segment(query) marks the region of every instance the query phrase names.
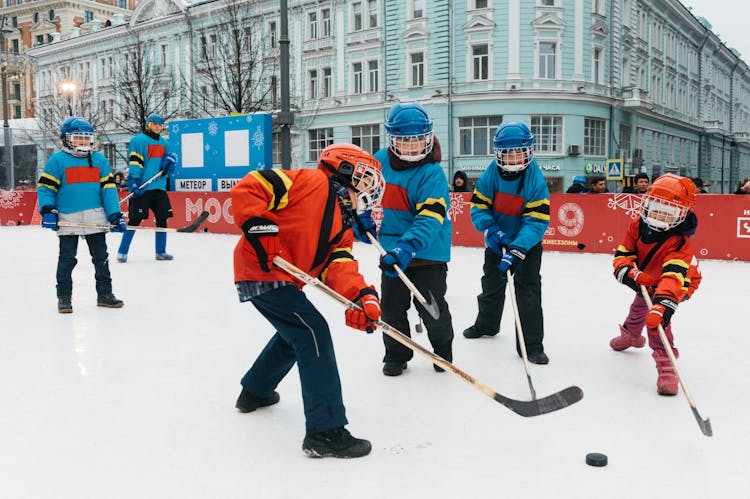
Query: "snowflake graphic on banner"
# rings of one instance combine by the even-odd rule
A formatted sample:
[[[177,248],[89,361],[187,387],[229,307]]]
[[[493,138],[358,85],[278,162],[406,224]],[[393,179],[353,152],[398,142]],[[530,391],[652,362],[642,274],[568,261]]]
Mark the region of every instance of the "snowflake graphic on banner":
[[[18,207],[21,203],[22,197],[21,192],[0,190],[0,208],[5,209],[12,209]]]
[[[255,133],[253,135],[253,142],[254,144],[257,149],[261,149],[264,144],[264,136],[263,134],[260,126],[257,126]]]
[[[621,193],[619,194],[614,194],[614,196],[608,200],[608,208],[615,210],[620,209],[624,210],[632,219],[636,218],[640,215],[642,203],[642,196],[634,194]]]
[[[470,207],[471,203],[466,201],[464,201],[464,197],[460,194],[456,194],[452,193],[450,196],[450,208],[448,212],[449,219],[454,222],[457,220],[458,216],[463,214],[466,207]]]
[[[175,124],[171,126],[171,131],[177,134],[180,133],[181,128],[179,124]]]
[[[208,125],[208,131],[209,135],[214,136],[218,135],[218,125],[215,121],[211,121]]]

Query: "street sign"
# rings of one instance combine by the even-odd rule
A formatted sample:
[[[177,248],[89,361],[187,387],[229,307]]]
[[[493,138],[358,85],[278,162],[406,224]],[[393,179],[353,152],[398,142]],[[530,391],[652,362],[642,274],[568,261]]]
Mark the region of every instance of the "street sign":
[[[623,159],[607,159],[606,180],[623,180]]]

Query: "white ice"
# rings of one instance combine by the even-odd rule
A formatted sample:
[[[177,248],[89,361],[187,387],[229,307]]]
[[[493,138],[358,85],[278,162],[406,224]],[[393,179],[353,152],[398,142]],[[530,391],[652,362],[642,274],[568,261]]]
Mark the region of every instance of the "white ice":
[[[0,498],[35,498],[392,498],[744,498],[750,496],[747,453],[750,442],[748,384],[750,345],[748,322],[748,263],[704,261],[704,283],[692,301],[680,305],[674,323],[682,372],[701,415],[712,419],[714,437],[703,437],[682,393],[675,397],[660,397],[655,390],[656,373],[648,348],[620,353],[608,348],[633,294],[613,279],[608,255],[545,252],[542,273],[548,366],[531,365],[531,377],[539,397],[576,384],[586,393],[581,402],[555,413],[528,419],[518,416],[451,373],[435,374],[430,361],[416,355],[403,376],[391,379],[381,374],[383,349],[380,333],[369,335],[344,327],[342,307],[311,288],[306,292],[331,323],[351,433],[372,440],[373,454],[357,460],[310,459],[301,452],[304,422],[296,368],[280,385],[281,403],[245,415],[234,410],[240,379],[273,331],[251,304],[239,304],[232,280],[233,235],[170,234],[167,248],[176,256],[173,262],[154,261],[152,234],[138,232],[127,264],[111,263],[115,294],[126,302],[123,309],[96,308],[92,264],[84,241],[80,241],[71,316],[57,314],[55,291],[57,236],[38,227],[0,228]],[[531,398],[521,362],[515,353],[512,309],[507,302],[499,337],[467,341],[460,332],[474,321],[482,258],[480,248],[454,248],[447,293],[455,328],[454,363],[499,393],[518,399]],[[379,283],[376,250],[360,243],[354,251],[369,282]],[[609,466],[595,469],[583,463],[587,452],[602,452],[609,456]],[[115,253],[120,236],[109,235],[110,256]],[[429,347],[425,333],[413,333],[415,340]]]

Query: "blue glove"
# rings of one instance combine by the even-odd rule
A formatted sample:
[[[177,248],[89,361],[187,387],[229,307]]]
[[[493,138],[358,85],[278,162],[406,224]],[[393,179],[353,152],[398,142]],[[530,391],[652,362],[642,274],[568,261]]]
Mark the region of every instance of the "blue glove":
[[[140,197],[144,191],[139,188],[139,179],[129,177],[127,180],[127,187],[131,194],[135,197]]]
[[[163,157],[161,163],[161,168],[163,175],[167,176],[171,175],[174,171],[175,165],[178,159],[177,153],[172,152]]]
[[[355,236],[360,241],[368,244],[372,244],[367,234],[367,232],[377,237],[377,227],[371,216],[372,214],[371,210],[368,210],[360,214],[355,214],[353,218],[353,228]]]
[[[58,230],[58,218],[57,211],[49,207],[44,207],[42,210],[42,227],[56,231]]]
[[[498,266],[498,270],[502,273],[502,279],[507,279],[506,273],[509,269],[512,275],[516,272],[521,263],[526,258],[526,253],[522,250],[518,248],[510,248],[503,256]]]
[[[387,253],[383,258],[380,266],[386,275],[393,278],[398,277],[393,265],[397,265],[403,270],[405,270],[416,254],[416,248],[408,242],[399,242],[396,247],[389,251]]]
[[[485,245],[498,255],[502,255],[502,249],[510,245],[512,241],[508,237],[497,225],[493,224],[484,231]]]
[[[127,229],[127,225],[125,220],[122,214],[118,212],[113,214],[108,217],[108,219],[111,224],[110,228],[111,232],[125,232]]]

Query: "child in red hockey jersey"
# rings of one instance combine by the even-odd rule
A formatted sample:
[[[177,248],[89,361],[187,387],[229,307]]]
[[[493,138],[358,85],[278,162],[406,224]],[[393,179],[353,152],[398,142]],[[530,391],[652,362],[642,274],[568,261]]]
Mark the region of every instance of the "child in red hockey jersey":
[[[697,218],[692,211],[696,201],[696,188],[689,178],[668,174],[658,178],[649,188],[644,196],[640,218],[632,221],[623,240],[616,251],[613,263],[615,276],[619,282],[635,290],[636,294],[625,322],[620,327],[620,335],[609,341],[612,349],[619,351],[632,347],[641,348],[646,344],[642,333],[643,325],[647,326],[649,343],[658,373],[657,392],[663,395],[675,395],[678,390],[678,382],[673,368],[658,334],[658,324],[663,326],[675,357],[680,355],[674,346],[670,320],[680,302],[690,298],[702,280],[689,238],[696,232]],[[641,285],[646,286],[652,298],[653,306],[649,309],[641,293]]]

